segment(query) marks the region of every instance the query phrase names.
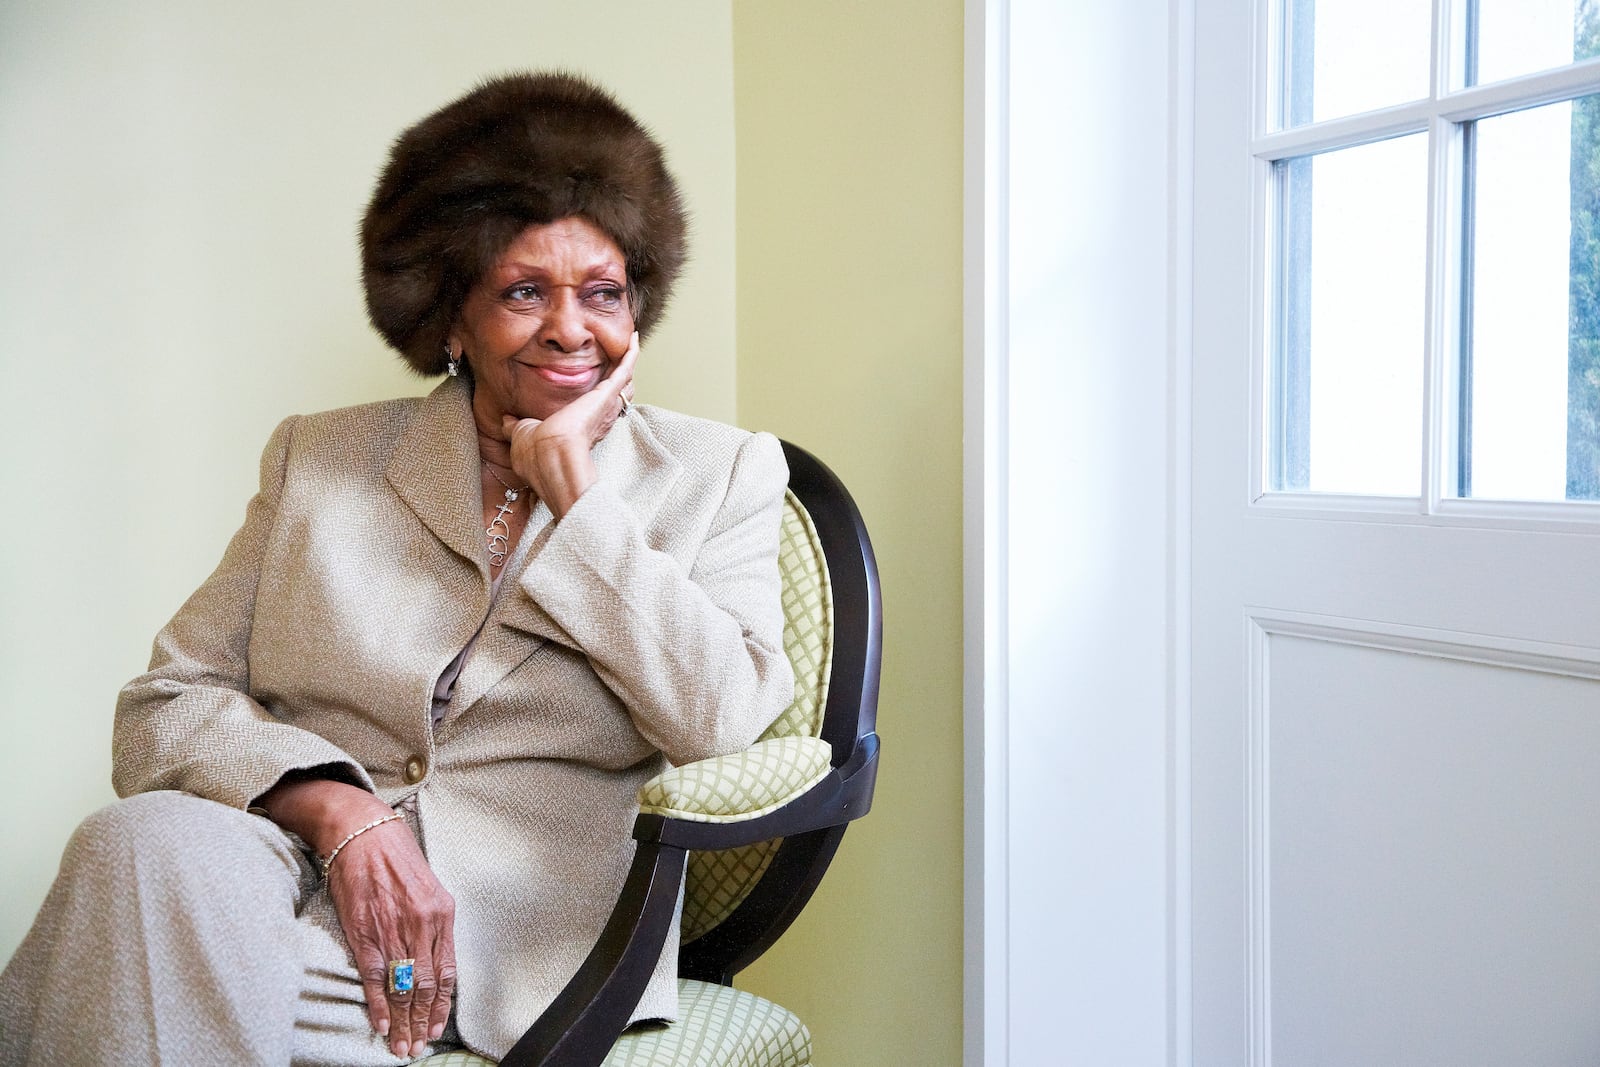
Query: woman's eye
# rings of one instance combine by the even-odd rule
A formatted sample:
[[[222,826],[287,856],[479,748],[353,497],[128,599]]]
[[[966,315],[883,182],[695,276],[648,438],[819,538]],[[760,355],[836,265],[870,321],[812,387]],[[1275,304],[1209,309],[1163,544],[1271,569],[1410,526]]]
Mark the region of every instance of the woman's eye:
[[[621,289],[610,287],[606,287],[591,291],[588,298],[598,306],[607,307],[614,307],[620,303],[624,295]]]
[[[516,285],[506,292],[506,297],[512,300],[522,301],[537,300],[540,296],[538,288],[532,285]]]

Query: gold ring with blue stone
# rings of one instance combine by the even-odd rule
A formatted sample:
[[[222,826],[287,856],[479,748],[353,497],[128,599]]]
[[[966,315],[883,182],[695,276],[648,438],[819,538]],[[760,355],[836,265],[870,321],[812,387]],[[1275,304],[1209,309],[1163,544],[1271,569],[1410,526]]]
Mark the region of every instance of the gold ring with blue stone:
[[[414,959],[407,959],[390,960],[388,972],[388,992],[398,994],[403,994],[411,992],[414,986]]]

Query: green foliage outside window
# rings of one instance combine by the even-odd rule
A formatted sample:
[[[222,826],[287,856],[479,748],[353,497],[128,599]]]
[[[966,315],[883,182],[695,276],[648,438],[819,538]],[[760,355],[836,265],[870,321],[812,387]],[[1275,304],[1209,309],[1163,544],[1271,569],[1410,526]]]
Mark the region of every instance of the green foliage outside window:
[[[1569,374],[1566,495],[1570,499],[1600,500],[1600,96],[1585,96],[1574,101],[1572,112],[1570,288],[1569,293]],[[1578,0],[1574,56],[1579,59],[1600,54],[1600,1]]]

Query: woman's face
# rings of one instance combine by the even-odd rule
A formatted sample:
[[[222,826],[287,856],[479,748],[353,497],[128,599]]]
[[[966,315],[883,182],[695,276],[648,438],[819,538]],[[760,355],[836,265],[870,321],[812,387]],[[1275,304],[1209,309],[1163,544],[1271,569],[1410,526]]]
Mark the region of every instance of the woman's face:
[[[474,408],[495,427],[503,414],[544,420],[603,380],[627,350],[635,326],[627,297],[624,255],[608,235],[584,218],[572,217],[525,229],[470,291],[450,340],[471,365],[475,381]]]

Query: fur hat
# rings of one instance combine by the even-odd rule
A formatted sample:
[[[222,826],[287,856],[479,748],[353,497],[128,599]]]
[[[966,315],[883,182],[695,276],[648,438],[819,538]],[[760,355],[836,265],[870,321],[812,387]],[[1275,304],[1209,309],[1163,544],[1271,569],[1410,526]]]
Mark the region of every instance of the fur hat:
[[[370,321],[418,374],[433,375],[446,370],[444,347],[469,289],[526,227],[581,215],[609,235],[624,254],[630,300],[639,332],[645,336],[660,317],[686,255],[686,218],[677,185],[665,165],[662,150],[648,132],[603,89],[568,73],[523,73],[493,79],[407,129],[397,138],[367,210],[362,227],[363,278]]]

